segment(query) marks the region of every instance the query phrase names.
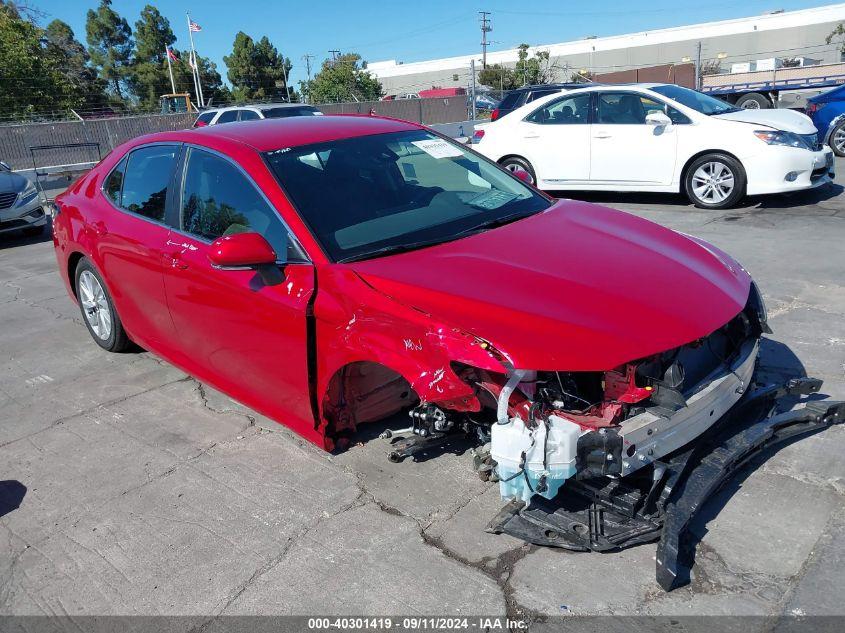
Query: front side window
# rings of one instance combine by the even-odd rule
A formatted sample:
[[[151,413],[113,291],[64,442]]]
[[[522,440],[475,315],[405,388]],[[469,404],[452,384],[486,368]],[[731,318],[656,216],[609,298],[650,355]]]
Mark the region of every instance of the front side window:
[[[305,222],[328,255],[335,261],[351,261],[453,240],[531,215],[550,207],[548,200],[489,161],[464,149],[459,145],[422,130],[414,130],[344,139],[310,145],[280,149],[266,154],[268,164]]]
[[[597,122],[601,124],[645,124],[647,115],[651,112],[664,111],[664,105],[646,96],[632,93],[619,93],[597,92]]]
[[[183,231],[204,239],[212,241],[222,236],[245,232],[258,232],[265,238],[279,255],[287,253],[288,260],[302,259],[301,253],[287,236],[287,229],[263,197],[241,171],[228,161],[212,153],[192,148],[188,155],[181,201],[180,225]]]
[[[216,122],[216,124],[220,124],[232,122],[236,121],[238,118],[238,110],[229,110],[221,113],[219,117]]]
[[[526,121],[542,124],[562,125],[573,124],[584,124],[589,123],[590,93],[582,93],[577,95],[556,100],[535,111],[526,117]]]
[[[128,211],[160,222],[164,221],[166,196],[176,158],[177,148],[171,145],[154,145],[137,149],[131,152],[128,157],[119,206]]]

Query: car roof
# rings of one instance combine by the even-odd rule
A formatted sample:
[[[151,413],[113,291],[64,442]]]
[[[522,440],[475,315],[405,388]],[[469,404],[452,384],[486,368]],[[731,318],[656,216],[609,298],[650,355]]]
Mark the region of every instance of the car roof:
[[[235,110],[247,109],[262,110],[272,108],[298,108],[307,107],[312,108],[314,107],[307,104],[297,103],[279,102],[277,103],[243,104],[237,105],[223,106],[204,109],[198,114],[214,113]]]
[[[265,119],[258,121],[236,122],[218,126],[209,126],[174,132],[163,132],[140,137],[131,144],[136,145],[148,143],[172,141],[201,144],[218,144],[214,141],[229,141],[248,146],[259,152],[263,152],[297,146],[376,134],[424,129],[422,125],[390,118],[365,115],[327,115],[318,117],[296,117]]]

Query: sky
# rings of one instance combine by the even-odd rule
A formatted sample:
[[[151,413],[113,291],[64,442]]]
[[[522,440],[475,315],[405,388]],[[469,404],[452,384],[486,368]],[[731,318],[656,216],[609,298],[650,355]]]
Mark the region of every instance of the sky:
[[[177,38],[176,48],[188,49],[186,10],[203,31],[194,35],[197,52],[212,59],[226,82],[224,55],[229,55],[236,34],[240,29],[257,40],[265,34],[293,64],[292,84],[307,77],[302,55],[313,54],[312,73],[328,56],[331,49],[358,53],[369,62],[393,59],[408,62],[480,52],[479,10],[491,11],[493,31],[488,34],[492,50],[513,48],[524,41],[532,45],[557,43],[592,36],[604,36],[755,15],[776,9],[792,10],[833,4],[816,0],[708,0],[651,0],[633,3],[629,0],[555,2],[532,0],[399,0],[384,2],[377,0],[321,0],[317,3],[300,0],[204,0],[198,3],[181,0],[113,0],[112,6],[133,27],[144,5],[153,4],[169,20]],[[44,12],[43,24],[57,17],[70,25],[80,41],[85,42],[85,13],[98,4],[98,0],[27,0],[27,4]]]

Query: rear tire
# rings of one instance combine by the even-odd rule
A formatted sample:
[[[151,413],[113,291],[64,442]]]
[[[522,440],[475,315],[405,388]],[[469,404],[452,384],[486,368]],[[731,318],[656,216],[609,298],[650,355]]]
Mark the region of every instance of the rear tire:
[[[694,160],[687,168],[684,179],[684,189],[687,196],[694,205],[699,208],[715,210],[732,207],[745,195],[746,185],[746,176],[742,165],[735,159],[725,154],[711,153],[702,156]]]
[[[128,349],[131,343],[124,329],[111,297],[100,275],[86,257],[79,261],[75,271],[75,283],[76,293],[84,323],[95,342],[104,349],[111,352],[122,352]]]
[[[537,186],[536,174],[530,163],[524,158],[516,156],[512,156],[504,159],[498,163],[505,169],[512,172],[522,170],[528,173],[531,178],[530,184]]]
[[[829,140],[829,144],[835,155],[841,157],[845,157],[845,120],[836,126],[831,132]]]
[[[749,93],[738,99],[735,106],[744,109],[769,109],[773,107],[772,102],[765,95],[758,93]]]

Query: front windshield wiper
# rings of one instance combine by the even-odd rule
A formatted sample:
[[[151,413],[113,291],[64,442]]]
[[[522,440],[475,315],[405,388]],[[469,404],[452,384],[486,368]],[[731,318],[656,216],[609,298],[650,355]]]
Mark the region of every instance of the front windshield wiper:
[[[420,249],[425,247],[440,244],[455,239],[454,235],[447,238],[392,245],[387,246],[370,251],[368,251],[337,260],[340,263],[348,263],[382,256],[390,254],[396,254]]]
[[[517,213],[489,220],[461,231],[456,235],[463,237],[472,234],[506,225],[535,214],[536,210],[529,212],[525,212]]]
[[[459,239],[475,233],[505,225],[534,214],[534,212],[520,213],[493,219],[445,237],[439,239],[392,245],[361,253],[338,260],[338,263],[347,263],[369,259],[386,255],[402,253]]]

